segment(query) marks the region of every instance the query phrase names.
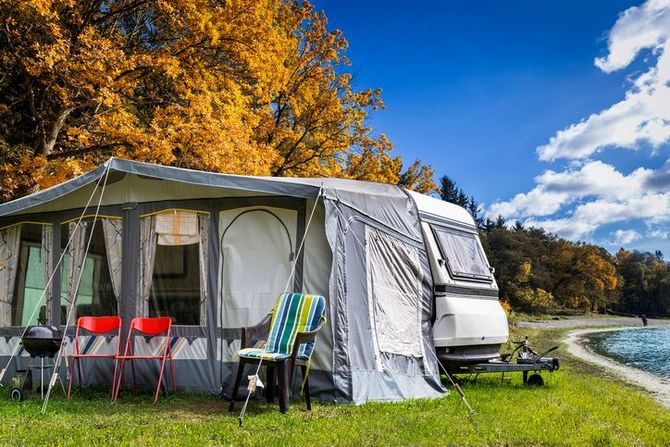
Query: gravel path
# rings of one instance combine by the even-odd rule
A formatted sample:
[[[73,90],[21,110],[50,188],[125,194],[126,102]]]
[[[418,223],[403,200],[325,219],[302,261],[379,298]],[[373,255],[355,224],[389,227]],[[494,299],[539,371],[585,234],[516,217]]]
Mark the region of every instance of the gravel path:
[[[606,317],[567,317],[556,320],[524,321],[520,321],[516,323],[517,327],[535,329],[543,329],[589,327],[620,326],[643,327],[640,318],[608,316]],[[649,326],[657,326],[670,327],[670,320],[662,319],[648,319]]]

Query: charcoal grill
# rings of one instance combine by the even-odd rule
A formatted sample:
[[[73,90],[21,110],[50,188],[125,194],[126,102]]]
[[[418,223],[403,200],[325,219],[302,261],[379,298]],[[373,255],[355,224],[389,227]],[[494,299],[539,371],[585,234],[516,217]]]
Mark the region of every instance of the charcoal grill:
[[[55,363],[52,359],[51,364],[45,364],[45,358],[53,359],[60,349],[63,338],[63,334],[61,330],[55,326],[36,326],[29,326],[21,338],[21,343],[26,352],[32,357],[29,366],[24,370],[20,370],[25,374],[22,380],[18,379],[17,384],[12,391],[12,398],[23,400],[25,386],[30,372],[33,368],[40,370],[40,393],[43,400],[45,391],[44,382],[44,370],[56,367]],[[39,366],[33,366],[33,359],[40,358]]]
[[[38,357],[43,358],[47,357],[52,358],[58,353],[63,339],[63,334],[61,330],[54,326],[31,326],[26,329],[25,335],[21,338],[21,342],[24,348],[33,358]]]

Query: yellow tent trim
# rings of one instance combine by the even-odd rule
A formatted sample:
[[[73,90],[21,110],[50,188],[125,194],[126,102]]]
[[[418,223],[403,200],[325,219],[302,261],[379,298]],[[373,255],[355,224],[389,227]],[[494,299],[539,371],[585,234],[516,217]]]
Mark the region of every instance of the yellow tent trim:
[[[80,219],[95,218],[96,216],[95,214],[88,214],[90,215],[85,215],[82,217],[78,217],[70,219],[66,221],[61,222],[61,224],[66,224],[74,222],[79,220]],[[105,215],[99,214],[98,213],[97,218],[116,219],[123,219],[123,216]]]
[[[16,223],[3,227],[1,227],[0,230],[2,230],[13,227],[18,225],[27,224],[41,225],[42,226],[51,225],[51,222],[47,222],[27,221],[23,221],[21,222]]]
[[[144,214],[140,216],[141,218],[148,217],[175,211],[181,211],[190,212],[198,214],[204,214],[208,215],[211,214],[207,211],[197,210],[178,208],[168,208],[170,209],[166,209],[150,213]]]

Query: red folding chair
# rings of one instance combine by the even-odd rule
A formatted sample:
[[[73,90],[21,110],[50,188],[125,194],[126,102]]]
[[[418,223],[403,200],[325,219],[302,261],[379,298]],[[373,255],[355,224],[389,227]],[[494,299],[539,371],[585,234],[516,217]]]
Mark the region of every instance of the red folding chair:
[[[167,317],[159,317],[155,318],[134,318],[131,323],[123,356],[116,356],[121,361],[118,378],[112,400],[117,401],[122,381],[125,361],[130,359],[133,378],[133,385],[136,386],[136,381],[134,364],[134,360],[151,360],[156,359],[161,360],[161,365],[158,383],[155,394],[154,403],[157,402],[162,382],[163,375],[165,367],[165,362],[169,359],[174,392],[176,393],[176,385],[170,345],[171,339],[170,335],[171,329],[171,318]],[[161,347],[156,354],[135,355],[134,343],[131,342],[136,335],[155,336],[159,336],[165,333],[165,348]]]
[[[95,317],[87,316],[78,318],[75,335],[73,353],[68,357],[72,360],[69,380],[67,397],[70,399],[75,366],[76,367],[78,376],[78,384],[81,389],[82,386],[81,359],[86,358],[109,358],[114,359],[114,373],[112,383],[112,399],[114,396],[114,389],[116,380],[121,332],[121,319],[117,316],[107,316]],[[114,353],[104,354],[82,352],[80,348],[79,339],[81,330],[93,335],[101,335],[110,333],[116,330],[116,348]],[[84,347],[85,352],[90,346],[90,345]]]

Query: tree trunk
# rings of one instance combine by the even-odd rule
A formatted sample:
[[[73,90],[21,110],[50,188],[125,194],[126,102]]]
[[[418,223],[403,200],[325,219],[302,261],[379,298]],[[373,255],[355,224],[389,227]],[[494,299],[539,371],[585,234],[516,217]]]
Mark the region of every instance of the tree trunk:
[[[72,107],[68,108],[61,108],[57,113],[53,115],[53,118],[50,123],[46,123],[42,127],[42,138],[39,149],[39,153],[45,157],[51,154],[54,148],[61,130],[67,118],[74,109],[75,108]]]

